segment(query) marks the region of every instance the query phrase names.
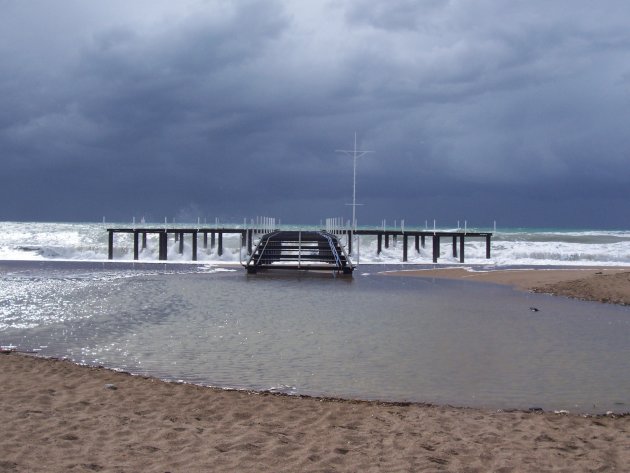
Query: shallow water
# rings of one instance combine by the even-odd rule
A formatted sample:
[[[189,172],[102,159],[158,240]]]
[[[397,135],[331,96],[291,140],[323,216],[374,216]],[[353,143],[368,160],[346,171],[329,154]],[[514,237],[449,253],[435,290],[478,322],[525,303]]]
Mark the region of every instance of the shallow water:
[[[361,266],[353,278],[336,278],[326,275],[269,274],[247,275],[241,270],[229,272],[194,266],[172,268],[167,265],[24,263],[0,263],[0,344],[39,349],[46,356],[68,356],[77,361],[123,369],[138,373],[217,386],[275,390],[292,393],[403,401],[407,400],[500,408],[539,408],[589,412],[630,411],[630,309],[514,291],[507,287],[469,282],[383,276],[375,273],[383,268]]]

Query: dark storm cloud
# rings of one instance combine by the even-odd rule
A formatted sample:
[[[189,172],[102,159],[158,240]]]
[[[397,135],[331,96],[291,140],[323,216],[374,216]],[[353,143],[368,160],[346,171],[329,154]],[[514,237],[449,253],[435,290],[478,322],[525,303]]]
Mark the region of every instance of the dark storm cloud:
[[[359,159],[358,190],[360,221],[377,223],[387,217],[422,223],[427,219],[450,220],[472,218],[485,225],[496,218],[514,224],[627,225],[618,212],[602,219],[612,204],[627,210],[625,172],[630,143],[626,129],[630,112],[629,6],[620,1],[527,2],[410,0],[319,2],[262,1],[110,2],[99,4],[69,0],[58,2],[0,2],[0,91],[1,219],[98,219],[103,214],[126,219],[131,215],[183,216],[197,212],[239,220],[263,213],[289,220],[318,222],[323,216],[350,215],[352,160],[334,150],[352,148],[354,131],[358,132],[360,147],[376,151]]]

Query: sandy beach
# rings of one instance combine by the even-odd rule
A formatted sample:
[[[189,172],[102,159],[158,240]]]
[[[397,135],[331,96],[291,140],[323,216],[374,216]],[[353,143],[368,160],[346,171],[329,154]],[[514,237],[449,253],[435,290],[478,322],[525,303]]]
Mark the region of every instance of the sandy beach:
[[[392,271],[383,274],[391,275],[430,278],[435,279],[451,279],[508,285],[521,290],[527,290],[540,293],[546,293],[578,299],[625,305],[630,304],[630,268],[590,268],[568,269],[518,269],[482,271],[478,270],[473,271],[462,268],[448,268],[446,269],[437,269],[402,271]]]
[[[413,404],[395,404],[333,400],[212,389],[123,374],[100,368],[84,367],[65,362],[12,353],[0,355],[0,391],[2,434],[0,445],[0,472],[40,472],[95,471],[112,472],[291,471],[320,472],[363,471],[540,472],[547,471],[586,472],[626,471],[630,461],[630,416],[581,416],[541,412],[505,412]]]
[[[561,412],[487,410],[426,405],[327,399],[217,389],[174,383],[13,352],[0,355],[0,391],[2,438],[0,445],[0,472],[197,472],[208,471],[403,472],[424,471],[445,472],[630,472],[630,415],[585,416]],[[409,276],[461,278],[506,284],[519,288],[569,295],[573,297],[622,303],[629,302],[627,269],[552,270],[471,272],[463,270],[436,270],[403,273]]]

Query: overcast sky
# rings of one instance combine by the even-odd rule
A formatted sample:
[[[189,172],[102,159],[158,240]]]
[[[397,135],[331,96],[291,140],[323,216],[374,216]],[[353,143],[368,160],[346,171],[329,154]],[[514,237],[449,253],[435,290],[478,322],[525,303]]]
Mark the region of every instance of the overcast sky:
[[[473,226],[545,226],[630,228],[630,3],[626,0],[337,0],[331,1],[247,0],[109,1],[63,0],[0,0],[0,220],[127,221],[144,216],[147,220],[215,218],[237,222],[260,215],[276,217],[287,223],[316,223],[329,216],[351,217],[353,159],[334,150],[353,148],[356,130],[359,150],[374,150],[357,161],[358,224],[405,219],[407,226],[434,220],[445,227],[466,219]]]

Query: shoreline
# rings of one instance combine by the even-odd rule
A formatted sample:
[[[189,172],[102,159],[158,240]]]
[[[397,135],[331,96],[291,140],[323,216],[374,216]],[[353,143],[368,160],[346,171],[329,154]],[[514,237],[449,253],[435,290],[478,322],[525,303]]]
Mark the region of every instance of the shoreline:
[[[0,420],[3,426],[3,440],[0,444],[0,472],[101,471],[105,472],[226,471],[318,471],[465,471],[469,472],[504,471],[532,472],[545,471],[623,471],[630,462],[630,414],[586,414],[557,411],[462,407],[416,402],[394,402],[349,399],[206,387],[194,384],[173,382],[60,360],[12,352],[0,354]],[[617,280],[627,287],[630,268],[536,269],[495,269],[488,271],[442,268],[395,271],[379,274],[504,284],[526,291],[566,284],[586,296],[589,285],[609,287]]]
[[[589,415],[513,410],[502,411],[425,404],[361,401],[228,390],[167,382],[59,360],[12,353],[0,355],[0,395],[3,441],[0,445],[0,471],[148,471],[407,471],[533,471],[562,469],[571,464],[572,471],[622,471],[630,462],[630,415]]]
[[[621,305],[630,305],[630,267],[586,267],[562,269],[542,267],[537,268],[513,269],[486,269],[482,270],[467,268],[435,268],[387,271],[379,273],[388,276],[418,277],[433,279],[444,279],[496,284],[510,286],[518,290],[549,294],[582,300],[616,304]]]

